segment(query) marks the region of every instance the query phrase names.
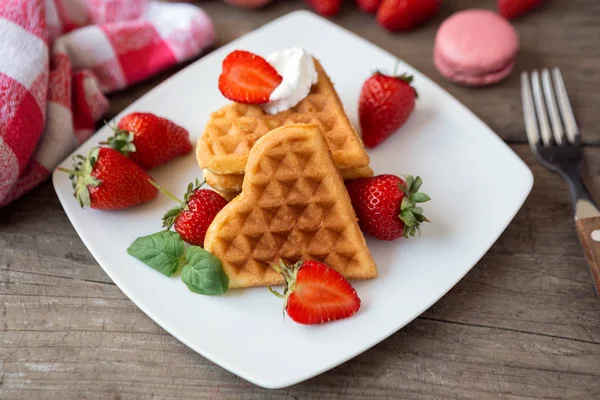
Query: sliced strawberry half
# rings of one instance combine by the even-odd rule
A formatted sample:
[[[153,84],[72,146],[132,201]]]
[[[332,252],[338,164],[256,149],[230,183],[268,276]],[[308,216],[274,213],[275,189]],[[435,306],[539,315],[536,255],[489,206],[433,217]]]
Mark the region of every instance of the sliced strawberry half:
[[[250,104],[263,104],[268,102],[271,94],[281,82],[282,78],[275,69],[263,58],[250,52],[240,50],[236,50],[228,55],[224,60],[222,66],[222,72],[219,78],[219,89],[226,98],[239,103]]]
[[[271,292],[284,299],[284,308],[288,316],[297,323],[311,325],[342,319],[352,316],[359,310],[361,303],[356,291],[346,279],[337,271],[323,263],[317,261],[310,260],[302,262],[301,261],[292,266],[288,266],[281,262],[277,265],[273,265],[274,269],[282,274],[286,281],[286,285],[283,296],[270,288]]]

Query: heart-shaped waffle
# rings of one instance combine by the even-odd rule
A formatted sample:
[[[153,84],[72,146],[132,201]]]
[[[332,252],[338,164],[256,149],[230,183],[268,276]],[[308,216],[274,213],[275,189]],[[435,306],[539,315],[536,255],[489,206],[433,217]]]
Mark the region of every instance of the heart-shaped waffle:
[[[271,130],[287,124],[307,123],[316,124],[321,128],[336,165],[341,169],[365,167],[369,165],[369,158],[358,135],[347,118],[337,92],[319,62],[315,59],[315,66],[318,73],[318,82],[312,86],[310,93],[297,105],[289,110],[272,115],[265,113],[260,106],[235,103],[230,103],[212,114],[197,145],[197,159],[201,169],[207,169],[216,174],[243,174],[248,158],[250,150],[258,139]]]
[[[284,278],[269,266],[280,259],[287,263],[293,263],[301,259],[312,259],[324,262],[349,279],[369,279],[377,276],[377,270],[356,220],[355,214],[341,176],[332,158],[319,126],[311,124],[294,124],[278,128],[261,137],[250,151],[241,193],[219,212],[207,231],[204,248],[219,258],[233,288],[282,284]]]

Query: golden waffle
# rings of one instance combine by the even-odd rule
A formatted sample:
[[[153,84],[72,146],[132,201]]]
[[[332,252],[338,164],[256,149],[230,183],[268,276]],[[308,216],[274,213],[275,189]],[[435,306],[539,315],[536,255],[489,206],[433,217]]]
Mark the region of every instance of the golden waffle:
[[[203,175],[209,185],[220,192],[231,193],[238,193],[242,190],[242,186],[244,175],[242,174],[232,174],[224,175],[214,174],[206,169],[203,170]],[[340,172],[344,180],[349,180],[373,176],[373,170],[369,167],[363,167],[361,168],[357,168],[342,170]]]
[[[260,138],[250,153],[241,194],[234,199],[219,212],[208,229],[205,240],[205,248],[222,261],[224,270],[229,277],[229,285],[233,288],[282,284],[284,279],[268,265],[281,259],[287,263],[293,263],[301,259],[313,259],[325,262],[349,279],[369,279],[377,276],[377,270],[358,225],[345,186],[329,152],[318,125],[296,124],[278,128]]]
[[[235,192],[226,192],[215,189],[215,191],[228,201],[230,201],[236,197],[240,193],[239,191]]]
[[[312,88],[308,96],[292,109],[273,115],[265,113],[260,106],[231,103],[211,114],[203,134],[197,144],[197,158],[201,169],[207,169],[216,174],[243,174],[250,150],[256,141],[270,130],[286,124],[301,123],[312,123],[318,125],[322,130],[336,165],[341,169],[357,168],[368,166],[369,158],[359,137],[347,118],[339,98],[331,82],[319,62],[315,58],[315,64],[318,74],[318,81]]]

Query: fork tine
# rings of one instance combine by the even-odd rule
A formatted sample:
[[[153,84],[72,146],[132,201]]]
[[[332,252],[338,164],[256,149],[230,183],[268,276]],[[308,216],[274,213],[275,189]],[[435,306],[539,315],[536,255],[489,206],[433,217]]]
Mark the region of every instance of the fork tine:
[[[529,76],[527,72],[522,72],[521,77],[521,83],[522,105],[526,131],[528,140],[531,146],[534,147],[538,144],[540,138],[534,106]]]
[[[539,74],[537,70],[534,70],[531,74],[532,87],[533,91],[533,97],[538,121],[542,140],[544,146],[549,146],[551,143],[551,136],[550,127],[549,123],[544,99],[542,95]]]
[[[561,72],[558,68],[554,68],[552,72],[554,80],[556,94],[561,114],[565,127],[567,136],[570,142],[573,143],[578,139],[579,134],[579,130],[569,101],[568,96]]]
[[[564,137],[564,130],[560,118],[550,76],[548,69],[543,69],[541,74],[542,84],[543,91],[549,114],[552,127],[552,131],[556,142],[559,146],[563,143]]]

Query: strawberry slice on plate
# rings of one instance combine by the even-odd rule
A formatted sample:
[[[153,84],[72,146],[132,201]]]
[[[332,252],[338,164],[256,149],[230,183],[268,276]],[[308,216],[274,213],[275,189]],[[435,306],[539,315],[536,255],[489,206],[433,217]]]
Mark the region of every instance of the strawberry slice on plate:
[[[359,310],[361,303],[356,291],[344,277],[338,272],[324,263],[312,260],[298,262],[292,266],[288,266],[281,262],[277,265],[271,266],[277,271],[283,275],[286,281],[286,285],[283,296],[269,287],[270,291],[277,296],[284,299],[284,308],[288,316],[297,323],[309,325],[344,319],[353,315]]]
[[[268,102],[271,94],[282,81],[282,77],[278,73],[265,59],[248,51],[236,50],[228,55],[224,60],[222,64],[222,72],[219,78],[218,85],[221,92],[225,97],[237,103],[252,104],[263,104]]]

